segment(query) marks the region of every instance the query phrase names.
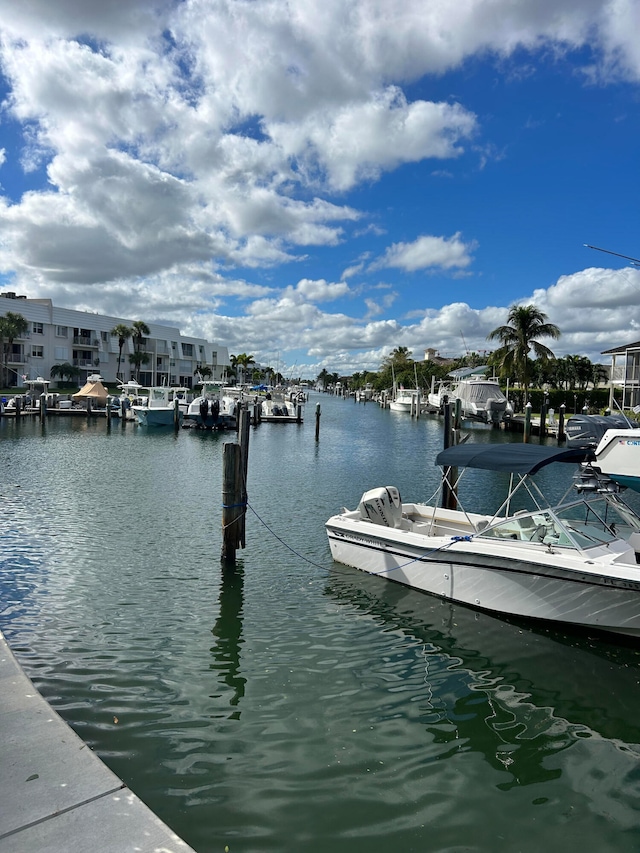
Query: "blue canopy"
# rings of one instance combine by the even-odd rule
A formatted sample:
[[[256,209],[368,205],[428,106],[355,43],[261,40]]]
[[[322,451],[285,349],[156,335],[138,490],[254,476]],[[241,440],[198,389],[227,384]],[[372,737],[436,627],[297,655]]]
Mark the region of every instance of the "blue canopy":
[[[449,447],[438,454],[436,458],[436,464],[445,467],[462,467],[492,470],[510,473],[533,474],[546,465],[556,462],[565,462],[577,464],[593,457],[585,448],[561,448],[523,443],[489,444],[469,444],[465,443]]]

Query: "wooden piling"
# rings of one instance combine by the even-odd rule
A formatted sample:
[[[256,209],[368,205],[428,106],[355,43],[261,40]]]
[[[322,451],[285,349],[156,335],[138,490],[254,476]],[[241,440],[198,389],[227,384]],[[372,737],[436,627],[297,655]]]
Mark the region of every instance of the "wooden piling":
[[[176,397],[174,400],[173,423],[174,429],[176,431],[178,431],[180,424],[180,416],[179,399]]]
[[[528,443],[531,433],[531,416],[532,406],[531,402],[528,402],[525,407],[525,417],[523,433],[523,443]]]
[[[546,422],[547,416],[547,404],[546,399],[541,402],[540,419],[539,435],[541,443],[547,434],[547,426]]]
[[[558,425],[557,440],[558,444],[562,443],[565,439],[565,430],[564,426],[565,422],[565,415],[566,405],[564,402],[560,407]]]
[[[320,427],[321,407],[320,403],[316,403],[315,422],[315,441],[317,442],[319,439]]]
[[[41,423],[44,423],[46,419],[47,409],[46,398],[46,394],[42,393],[40,396],[40,401],[39,418]]]
[[[226,442],[223,448],[222,518],[222,542],[221,561],[230,564],[235,564],[236,556],[236,551],[240,543],[241,536],[240,523],[244,510],[242,503],[242,455],[240,445],[234,442]]]
[[[248,409],[244,408],[240,413],[240,420],[238,436],[238,441],[241,451],[241,471],[240,500],[242,507],[242,513],[239,523],[239,535],[240,547],[244,549],[246,546],[246,531],[245,522],[246,518],[247,490],[246,486],[248,474],[248,466],[249,446],[250,424],[251,419]]]

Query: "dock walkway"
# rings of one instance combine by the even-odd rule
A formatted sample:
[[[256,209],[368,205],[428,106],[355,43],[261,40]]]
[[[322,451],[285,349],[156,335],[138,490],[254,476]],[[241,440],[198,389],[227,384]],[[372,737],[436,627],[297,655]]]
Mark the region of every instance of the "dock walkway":
[[[116,853],[195,853],[192,849],[165,825],[91,750],[47,703],[21,668],[0,631],[0,788],[2,805],[0,809],[0,853],[96,853],[101,850]]]

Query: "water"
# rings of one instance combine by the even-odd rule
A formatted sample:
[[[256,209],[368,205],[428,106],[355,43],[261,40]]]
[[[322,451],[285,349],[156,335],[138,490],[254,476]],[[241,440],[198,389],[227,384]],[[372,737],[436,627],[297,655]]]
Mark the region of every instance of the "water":
[[[308,404],[304,426],[264,424],[250,433],[248,541],[234,574],[221,575],[221,447],[231,437],[186,431],[148,434],[141,428],[67,419],[0,423],[2,526],[0,536],[0,627],[38,689],[117,774],[199,853],[300,853],[386,853],[390,850],[436,853],[559,850],[637,851],[640,846],[640,647],[573,631],[499,619],[431,598],[331,562],[323,522],[343,505],[354,507],[364,489],[397,484],[406,500],[428,499],[438,483],[433,458],[442,443],[441,423],[318,395]],[[475,499],[490,501],[495,479],[474,477]],[[475,428],[472,440],[513,441],[500,432]],[[322,404],[320,442],[314,442],[314,406]],[[545,487],[563,489],[562,475],[552,474]]]

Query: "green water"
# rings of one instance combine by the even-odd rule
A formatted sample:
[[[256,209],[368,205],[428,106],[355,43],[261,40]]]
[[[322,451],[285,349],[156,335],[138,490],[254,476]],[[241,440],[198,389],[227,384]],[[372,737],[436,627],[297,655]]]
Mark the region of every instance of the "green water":
[[[2,525],[0,529],[0,625],[18,658],[46,698],[120,777],[199,853],[264,853],[346,853],[496,851],[637,851],[640,847],[640,647],[567,630],[506,621],[447,604],[331,562],[323,524],[326,518],[373,486],[396,484],[407,500],[428,499],[438,482],[433,459],[442,442],[441,423],[322,396],[312,396],[303,426],[264,424],[250,433],[248,542],[234,573],[221,573],[221,458],[227,435],[157,432],[95,420],[1,421],[0,430]],[[476,480],[477,499],[490,501],[496,484],[487,476]],[[501,432],[475,429],[471,440],[509,441]],[[322,404],[320,441],[315,443],[314,407]]]

